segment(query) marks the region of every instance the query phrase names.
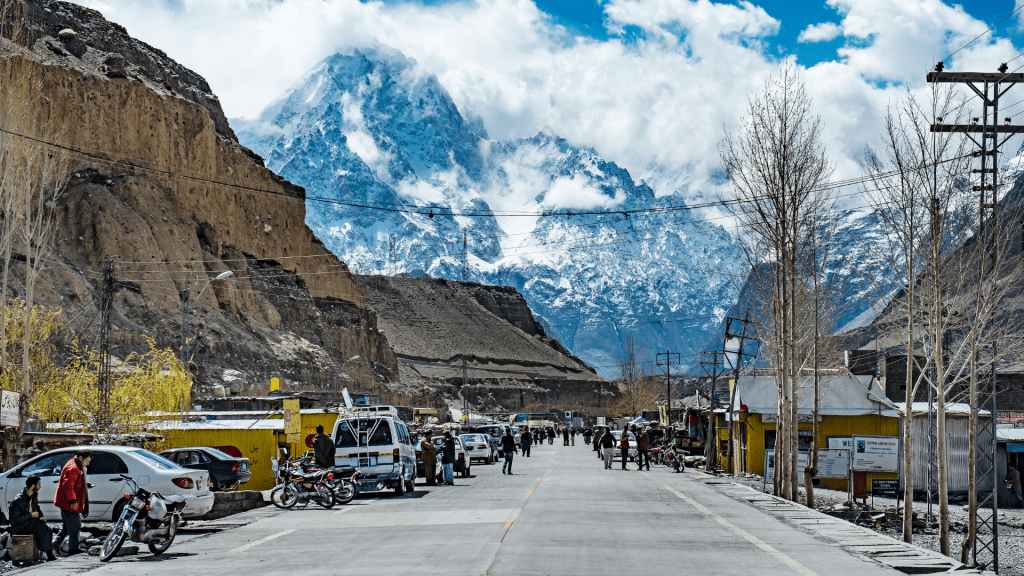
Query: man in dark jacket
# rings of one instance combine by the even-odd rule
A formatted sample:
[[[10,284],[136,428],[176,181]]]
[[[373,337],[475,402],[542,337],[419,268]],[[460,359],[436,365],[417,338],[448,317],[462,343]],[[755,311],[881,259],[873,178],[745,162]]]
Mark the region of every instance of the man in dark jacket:
[[[650,436],[646,427],[641,430],[636,426],[634,426],[638,453],[637,458],[638,470],[642,469],[646,465],[647,470],[650,471],[650,458],[648,450],[651,448],[651,443]]]
[[[316,465],[320,468],[326,470],[334,468],[335,462],[336,447],[334,442],[329,436],[324,433],[324,429],[322,425],[317,425],[316,430],[317,434],[313,441],[314,457]]]
[[[444,471],[443,484],[454,486],[454,465],[456,452],[455,441],[453,436],[450,431],[446,431],[444,435],[444,443],[441,450],[442,454],[442,467]]]
[[[600,438],[600,445],[602,449],[605,467],[605,469],[611,469],[615,446],[614,438],[610,431],[603,429]]]
[[[40,485],[40,477],[36,475],[30,475],[26,481],[26,487],[10,505],[10,523],[11,533],[15,535],[32,535],[39,550],[48,561],[56,559],[52,551],[53,543],[53,535],[44,518],[38,503],[38,493]]]
[[[598,428],[594,431],[593,446],[593,450],[596,452],[599,459],[603,459],[603,454],[601,446],[601,440],[604,428]]]
[[[501,439],[504,461],[502,469],[503,474],[512,475],[512,464],[514,455],[517,451],[515,441],[509,429]]]
[[[531,447],[533,440],[533,433],[528,426],[521,436],[521,442],[523,455],[526,457],[530,457]]]
[[[570,435],[569,428],[567,427],[563,429],[563,445],[565,446],[569,446],[569,439]]]

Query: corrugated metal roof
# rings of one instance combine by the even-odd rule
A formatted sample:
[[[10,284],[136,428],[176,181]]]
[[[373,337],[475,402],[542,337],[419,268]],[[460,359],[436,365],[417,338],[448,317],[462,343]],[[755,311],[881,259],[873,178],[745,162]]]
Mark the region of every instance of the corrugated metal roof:
[[[819,377],[819,415],[854,415],[877,414],[880,408],[884,411],[889,409],[889,405],[880,402],[876,396],[891,404],[880,385],[870,376],[828,375]],[[778,414],[778,390],[775,376],[741,376],[738,383],[738,404],[746,404],[750,413],[767,414]],[[813,410],[813,376],[800,377],[797,396],[799,414],[811,414]]]
[[[970,405],[963,403],[946,403],[945,412],[946,416],[966,416],[970,414]],[[912,412],[915,417],[925,417],[928,412],[929,406],[927,402],[912,402]],[[883,410],[882,415],[892,417],[902,417],[905,411],[905,405],[901,403],[896,403],[896,408],[889,410]],[[991,412],[984,410],[979,410],[979,415],[989,416]]]
[[[997,442],[1024,442],[1024,429],[1014,428],[997,428]]]
[[[184,422],[176,420],[160,421],[150,423],[155,430],[197,430],[206,429],[210,430],[217,429],[225,430],[229,429],[284,430],[284,419],[224,419],[193,422]]]

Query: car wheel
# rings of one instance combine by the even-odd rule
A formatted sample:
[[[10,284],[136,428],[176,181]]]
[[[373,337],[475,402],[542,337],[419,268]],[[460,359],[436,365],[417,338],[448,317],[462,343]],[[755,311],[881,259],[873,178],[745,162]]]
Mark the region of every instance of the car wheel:
[[[210,490],[211,492],[215,492],[220,491],[221,487],[219,483],[216,479],[216,478],[211,475],[210,480]]]
[[[115,504],[113,508],[112,522],[116,522],[120,517],[124,509],[128,502],[128,500],[121,497]]]
[[[404,496],[406,489],[406,483],[403,476],[398,477],[400,478],[395,482],[394,489],[396,496]]]
[[[415,492],[415,479],[413,479],[406,482],[406,492],[411,493]]]

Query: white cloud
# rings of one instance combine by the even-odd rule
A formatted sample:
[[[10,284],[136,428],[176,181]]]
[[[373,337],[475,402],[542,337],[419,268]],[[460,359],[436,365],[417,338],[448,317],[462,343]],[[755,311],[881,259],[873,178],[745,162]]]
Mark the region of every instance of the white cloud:
[[[830,22],[816,24],[810,25],[799,34],[798,41],[804,43],[813,43],[817,42],[830,41],[839,36],[841,30],[840,25]]]
[[[606,25],[614,36],[606,41],[573,37],[528,0],[482,0],[426,6],[416,3],[393,5],[355,0],[185,0],[140,2],[136,0],[81,0],[208,79],[230,117],[253,117],[324,57],[346,48],[380,42],[414,58],[425,73],[435,73],[461,109],[481,116],[492,138],[531,137],[546,127],[574,143],[592,146],[602,155],[629,169],[635,179],[649,179],[661,195],[683,186],[687,197],[708,197],[717,185],[718,145],[725,129],[735,131],[746,110],[749,100],[780,67],[776,48],[769,46],[781,22],[750,1],[729,4],[700,0],[606,0]],[[865,145],[877,143],[886,107],[902,95],[902,85],[924,89],[924,75],[934,64],[989,27],[960,8],[935,0],[828,0],[840,22],[811,26],[800,37],[807,41],[834,32],[847,38],[835,60],[800,69],[816,112],[822,116],[827,146],[841,179],[859,174],[854,158]],[[1010,41],[986,36],[947,62],[947,70],[993,69],[1018,53]],[[643,31],[638,40],[628,43],[613,33],[637,29]]]

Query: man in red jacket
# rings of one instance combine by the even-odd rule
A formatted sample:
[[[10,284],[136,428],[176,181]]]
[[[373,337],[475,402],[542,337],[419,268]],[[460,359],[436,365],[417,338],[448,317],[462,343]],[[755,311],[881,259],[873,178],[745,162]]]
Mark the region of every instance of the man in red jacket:
[[[85,509],[86,503],[86,471],[91,459],[91,451],[87,449],[81,449],[76,454],[62,469],[54,503],[61,511],[63,525],[54,543],[56,549],[59,549],[65,538],[69,540],[68,556],[81,552],[79,538],[81,523],[81,516]]]

